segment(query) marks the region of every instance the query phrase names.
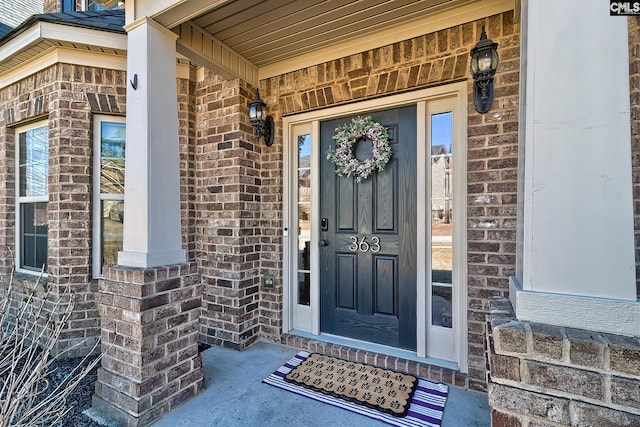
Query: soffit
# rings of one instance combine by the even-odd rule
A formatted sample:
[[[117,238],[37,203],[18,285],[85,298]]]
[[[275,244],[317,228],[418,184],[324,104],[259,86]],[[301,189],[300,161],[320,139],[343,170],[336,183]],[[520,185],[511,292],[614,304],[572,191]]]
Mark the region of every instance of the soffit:
[[[126,34],[119,34],[106,32],[93,29],[74,27],[57,23],[39,22],[7,42],[0,47],[0,74],[19,68],[58,48],[65,48],[87,53],[105,54],[115,56],[126,56],[127,45]]]
[[[0,74],[17,68],[51,51],[56,48],[65,48],[72,49],[84,52],[91,52],[99,54],[106,54],[126,57],[126,49],[119,49],[100,47],[82,43],[75,43],[57,40],[46,40],[41,40],[25,49],[20,51],[6,60],[0,62]]]
[[[197,0],[179,3],[173,8],[166,9],[152,18],[170,29],[186,22],[203,31],[258,67],[292,59],[302,54],[374,35],[395,26],[408,23],[471,3],[472,0],[265,0],[258,1],[234,0],[208,2],[208,9]]]

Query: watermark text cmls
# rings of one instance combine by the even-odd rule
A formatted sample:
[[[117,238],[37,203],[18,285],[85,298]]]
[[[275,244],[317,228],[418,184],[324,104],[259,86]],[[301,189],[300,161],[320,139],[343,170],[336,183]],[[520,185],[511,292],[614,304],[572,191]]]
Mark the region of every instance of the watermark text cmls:
[[[640,15],[640,1],[618,1],[610,0],[610,16],[629,16]]]

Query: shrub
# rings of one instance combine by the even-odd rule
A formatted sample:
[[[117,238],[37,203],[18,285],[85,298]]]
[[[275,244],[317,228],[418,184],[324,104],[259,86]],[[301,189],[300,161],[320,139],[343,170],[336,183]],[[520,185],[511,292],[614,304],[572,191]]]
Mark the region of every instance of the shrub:
[[[50,289],[39,286],[42,274],[33,289],[23,289],[14,285],[14,275],[12,271],[8,286],[0,286],[0,384],[0,427],[11,426],[56,426],[71,408],[67,403],[67,399],[72,391],[87,373],[99,363],[100,357],[92,360],[85,358],[74,368],[70,374],[61,379],[52,377],[56,372],[55,364],[69,351],[74,347],[60,353],[54,351],[57,342],[66,326],[75,306],[75,297],[66,287],[62,294],[53,294]]]

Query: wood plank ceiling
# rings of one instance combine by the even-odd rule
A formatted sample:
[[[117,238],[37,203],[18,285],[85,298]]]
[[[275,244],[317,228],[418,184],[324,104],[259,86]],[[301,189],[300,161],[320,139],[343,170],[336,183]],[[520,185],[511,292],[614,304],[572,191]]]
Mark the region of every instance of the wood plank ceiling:
[[[370,35],[397,25],[424,18],[426,16],[457,7],[472,2],[468,0],[261,0],[255,1],[245,0],[214,1],[212,8],[190,20],[190,24],[200,28],[258,67],[289,59],[312,51]],[[163,16],[157,16],[158,21],[163,23]]]

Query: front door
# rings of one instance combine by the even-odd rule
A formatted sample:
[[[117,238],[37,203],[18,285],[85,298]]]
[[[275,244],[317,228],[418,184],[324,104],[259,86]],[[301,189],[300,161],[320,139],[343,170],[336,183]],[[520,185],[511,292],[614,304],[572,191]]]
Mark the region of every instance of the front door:
[[[325,333],[411,350],[416,350],[416,250],[417,240],[416,219],[417,215],[416,200],[416,105],[369,113],[373,119],[388,129],[393,155],[383,172],[375,172],[365,181],[358,183],[352,178],[339,177],[335,172],[333,163],[326,159],[326,152],[336,144],[333,138],[337,126],[351,120],[351,117],[321,122],[320,127],[321,159],[320,177],[320,329]],[[372,142],[361,140],[356,145],[355,156],[362,160],[371,156]]]

